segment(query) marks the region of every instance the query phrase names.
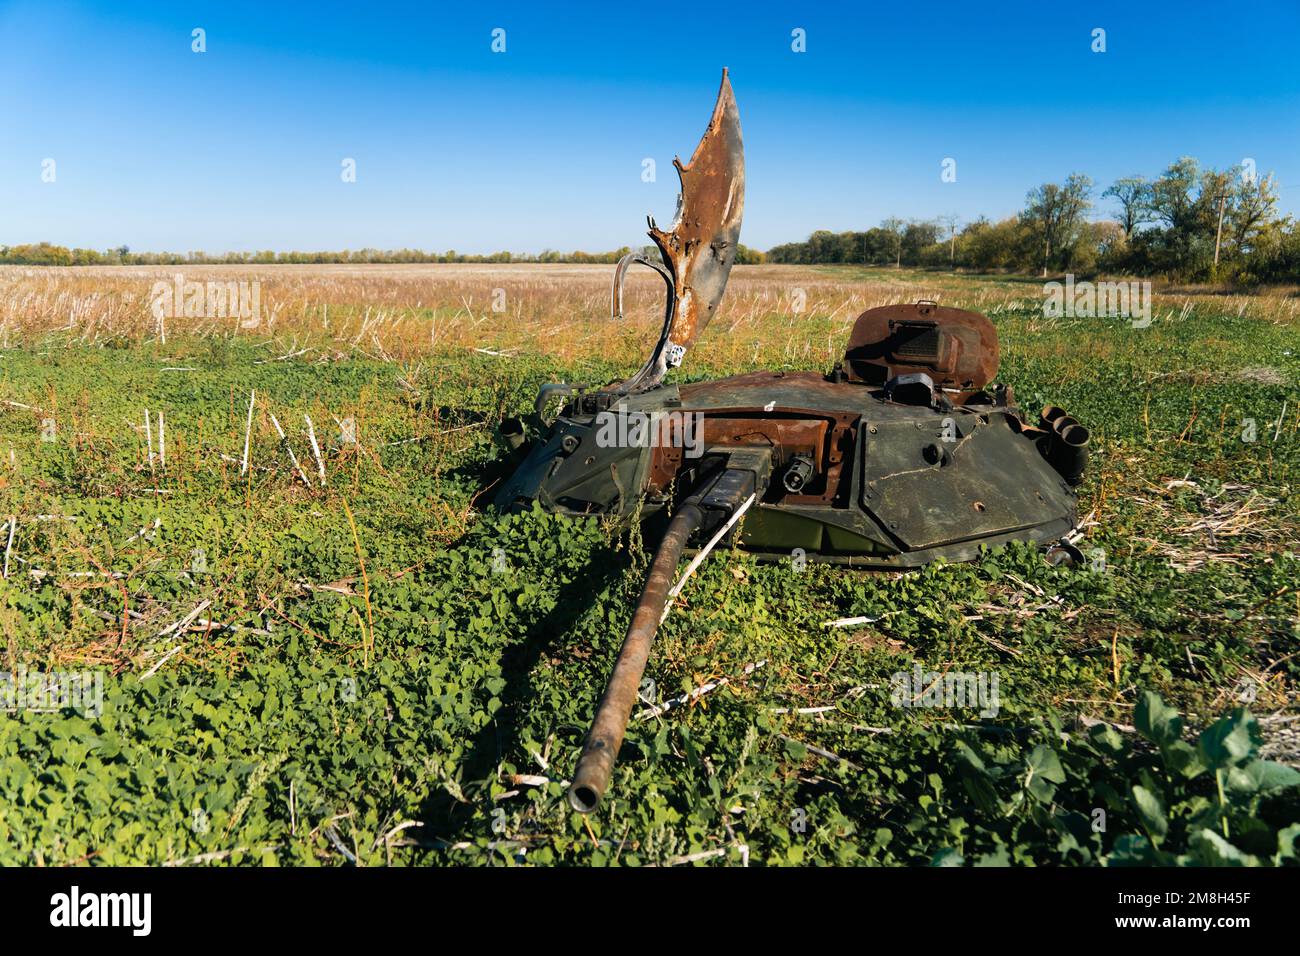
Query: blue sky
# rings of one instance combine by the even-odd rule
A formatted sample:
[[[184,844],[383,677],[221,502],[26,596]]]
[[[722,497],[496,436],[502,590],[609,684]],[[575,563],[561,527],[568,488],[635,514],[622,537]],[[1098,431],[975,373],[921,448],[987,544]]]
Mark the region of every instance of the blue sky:
[[[760,248],[803,238],[814,228],[862,229],[887,216],[1005,216],[1019,209],[1030,186],[1080,170],[1104,186],[1121,174],[1156,174],[1181,154],[1224,168],[1251,156],[1261,173],[1277,172],[1284,212],[1300,213],[1300,73],[1295,68],[1300,2],[1255,2],[1241,10],[1204,2],[1105,3],[649,4],[158,3],[0,0],[0,245],[45,240],[71,246],[179,251],[400,248],[472,252],[607,249],[643,243],[645,214],[671,221],[677,185],[672,156],[688,158],[708,119],[722,66],[731,67],[745,138],[748,185],[742,242]],[[191,52],[191,30],[206,30],[207,53]],[[941,162],[956,159],[957,182],[940,182]],[[340,180],[343,158],[356,159],[357,182]],[[1095,27],[1106,29],[1106,53],[1089,50]],[[506,53],[491,52],[492,29],[506,30]],[[641,181],[646,156],[657,160],[657,181]],[[806,30],[806,53],[791,50],[793,29]],[[56,182],[41,182],[42,161],[55,159]]]

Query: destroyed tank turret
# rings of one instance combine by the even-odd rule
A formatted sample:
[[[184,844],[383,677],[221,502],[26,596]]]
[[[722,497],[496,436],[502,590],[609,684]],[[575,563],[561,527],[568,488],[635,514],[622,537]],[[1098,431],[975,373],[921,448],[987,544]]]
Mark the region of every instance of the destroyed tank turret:
[[[736,254],[744,199],[743,149],[736,101],[726,72],[708,128],[688,165],[675,161],[682,184],[676,220],[668,232],[649,222],[662,262],[634,252],[615,267],[612,312],[621,317],[623,279],[632,264],[648,265],[664,279],[667,290],[663,331],[644,366],[624,382],[597,387],[556,384],[541,387],[530,426],[512,419],[501,428],[520,463],[494,498],[498,509],[540,506],[555,513],[646,518],[665,509],[672,515],[568,793],[575,810],[594,810],[607,784],[678,560],[689,543],[702,543],[745,514],[727,543],[767,556],[801,556],[860,568],[907,568],[938,560],[969,561],[984,547],[1020,541],[1056,546],[1075,528],[1075,493],[1088,457],[1089,431],[1053,405],[1030,420],[1020,413],[1010,387],[993,384],[1000,359],[996,330],[987,317],[927,301],[870,308],[856,319],[841,363],[827,373],[758,370],[719,380],[680,385],[663,381],[669,369],[680,366],[718,307]]]

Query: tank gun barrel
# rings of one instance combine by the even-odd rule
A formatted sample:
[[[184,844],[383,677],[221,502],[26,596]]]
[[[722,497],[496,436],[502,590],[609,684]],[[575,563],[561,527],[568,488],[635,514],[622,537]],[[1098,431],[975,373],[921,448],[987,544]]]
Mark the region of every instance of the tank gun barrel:
[[[770,450],[745,451],[737,450],[725,468],[709,472],[677,510],[654,556],[642,592],[608,682],[597,708],[568,792],[569,803],[577,812],[588,813],[596,809],[608,786],[638,692],[678,564],[690,536],[708,522],[724,521],[748,498],[765,485],[770,469]]]

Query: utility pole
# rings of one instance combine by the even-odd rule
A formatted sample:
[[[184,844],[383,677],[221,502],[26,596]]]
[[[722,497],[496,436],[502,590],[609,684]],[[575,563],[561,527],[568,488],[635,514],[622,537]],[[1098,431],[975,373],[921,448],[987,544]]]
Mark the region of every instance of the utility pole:
[[[949,228],[950,238],[950,270],[955,270],[955,242],[956,226],[959,220],[959,216],[955,213],[947,213],[938,217],[938,221]]]
[[[1222,228],[1227,195],[1221,193],[1220,200],[1220,205],[1218,217],[1218,223],[1216,231],[1216,240],[1214,256],[1214,269],[1217,271],[1220,255],[1220,248]]]

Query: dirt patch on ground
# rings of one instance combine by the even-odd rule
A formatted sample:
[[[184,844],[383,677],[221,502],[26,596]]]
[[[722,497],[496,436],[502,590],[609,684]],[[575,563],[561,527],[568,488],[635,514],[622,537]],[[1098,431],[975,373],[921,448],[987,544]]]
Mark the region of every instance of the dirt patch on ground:
[[[1238,371],[1235,377],[1239,380],[1256,384],[1271,385],[1284,385],[1289,383],[1287,377],[1279,370],[1268,366],[1247,367]]]

